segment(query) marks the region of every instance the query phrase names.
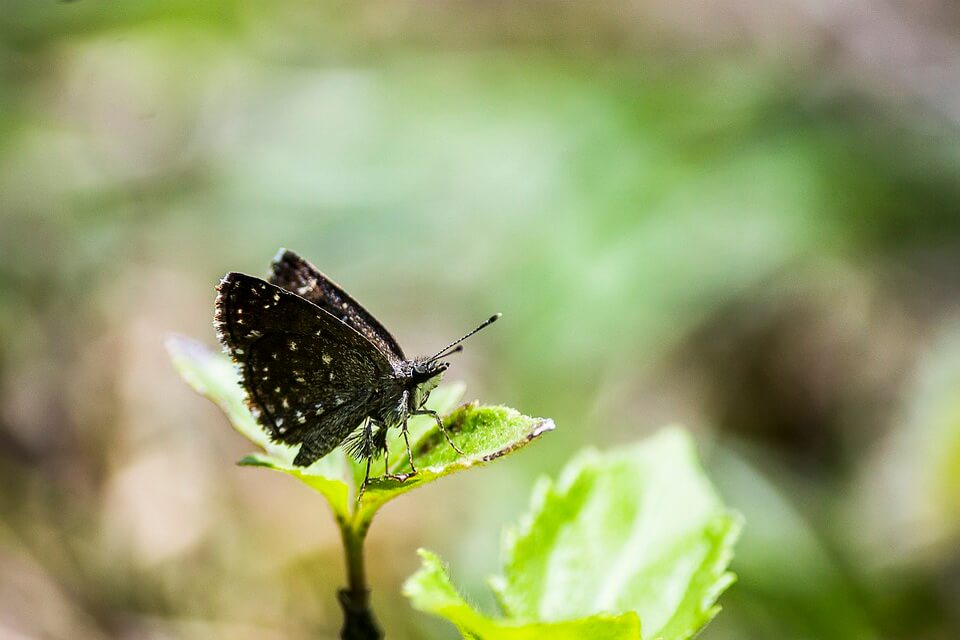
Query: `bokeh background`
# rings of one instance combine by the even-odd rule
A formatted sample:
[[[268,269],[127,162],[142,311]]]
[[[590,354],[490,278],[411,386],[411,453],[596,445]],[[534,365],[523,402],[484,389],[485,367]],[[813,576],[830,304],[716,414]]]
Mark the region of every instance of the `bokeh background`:
[[[960,9],[950,0],[513,2],[422,1],[339,3],[323,1],[2,0],[0,9],[0,639],[334,638],[341,621],[333,590],[344,580],[337,533],[322,500],[285,476],[233,465],[249,448],[214,407],[185,388],[166,359],[162,340],[173,330],[216,344],[211,325],[215,283],[229,269],[262,274],[278,246],[296,249],[345,286],[393,330],[409,354],[430,352],[497,310],[505,319],[470,342],[448,376],[468,382],[468,396],[556,419],[558,430],[531,448],[485,468],[439,482],[390,504],[377,519],[368,542],[376,610],[392,638],[453,638],[452,628],[412,611],[398,592],[422,545],[437,550],[473,599],[492,607],[483,579],[497,570],[500,529],[522,513],[534,478],[557,471],[578,448],[635,441],[664,424],[683,423],[695,433],[715,482],[748,522],[734,566],[740,577],[703,639],[952,639],[960,636]]]

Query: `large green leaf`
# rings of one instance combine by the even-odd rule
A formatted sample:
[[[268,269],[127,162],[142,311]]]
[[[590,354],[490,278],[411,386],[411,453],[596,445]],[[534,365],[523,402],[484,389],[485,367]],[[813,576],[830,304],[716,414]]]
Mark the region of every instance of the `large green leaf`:
[[[505,620],[496,620],[478,612],[464,600],[452,584],[439,558],[429,551],[421,550],[422,566],[404,585],[404,593],[416,608],[446,618],[455,624],[465,637],[471,636],[485,640],[537,640],[543,638],[554,640],[616,640],[629,638],[640,640],[640,623],[636,614],[632,612],[615,616],[601,614],[574,621],[554,623],[521,623]]]
[[[174,336],[166,342],[174,364],[185,380],[199,393],[209,398],[221,407],[235,429],[263,450],[241,459],[240,464],[266,467],[292,475],[319,492],[327,499],[340,523],[351,521],[358,527],[369,520],[379,507],[392,498],[443,476],[487,462],[515,450],[553,428],[552,421],[527,417],[507,407],[483,407],[475,403],[460,407],[444,419],[445,428],[464,455],[458,454],[446,441],[433,419],[419,415],[410,421],[411,444],[418,473],[405,481],[373,477],[358,503],[354,498],[366,468],[351,459],[339,448],[306,469],[292,464],[297,449],[271,442],[247,409],[235,368],[224,355],[212,352],[192,339]],[[432,391],[427,407],[441,414],[449,412],[464,394],[463,384],[449,384]],[[402,474],[410,471],[405,444],[397,433],[389,443],[391,474]],[[383,469],[383,460],[373,462],[374,473]]]
[[[503,620],[490,622],[514,631],[527,624],[598,622],[597,615],[620,616],[634,611],[642,623],[646,637],[679,640],[691,637],[718,612],[717,598],[734,581],[727,568],[740,527],[739,517],[725,509],[699,466],[691,440],[682,430],[668,429],[640,444],[603,454],[588,450],[568,465],[556,483],[543,479],[535,489],[530,513],[504,536],[504,573],[491,581],[504,613]],[[407,591],[417,608],[445,617],[476,636],[489,637],[462,625],[469,619],[462,606],[437,605],[450,596],[450,589],[441,589],[438,564],[425,555],[423,569],[410,580]],[[636,638],[640,635],[625,631],[619,638]],[[435,589],[432,599],[424,593]]]

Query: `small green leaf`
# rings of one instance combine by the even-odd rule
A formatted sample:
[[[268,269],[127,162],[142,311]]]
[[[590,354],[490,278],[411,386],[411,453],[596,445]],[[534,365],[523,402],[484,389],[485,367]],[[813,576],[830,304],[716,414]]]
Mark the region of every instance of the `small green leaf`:
[[[463,455],[455,451],[435,426],[424,435],[413,449],[417,474],[403,482],[386,478],[378,478],[371,481],[361,499],[360,511],[374,511],[385,502],[403,493],[447,475],[485,463],[514,451],[554,428],[552,420],[527,417],[508,407],[496,406],[480,406],[473,403],[459,407],[444,420],[446,430]],[[409,462],[405,455],[393,469],[394,474],[409,471]]]
[[[478,612],[461,597],[452,584],[440,560],[435,554],[421,549],[422,567],[404,583],[404,593],[411,601],[415,608],[450,620],[465,637],[474,637],[486,640],[539,640],[546,637],[552,640],[640,640],[640,623],[636,614],[632,612],[617,616],[599,615],[574,621],[554,623],[522,623],[493,619]]]
[[[515,633],[541,625],[597,623],[636,614],[648,637],[665,640],[683,640],[697,633],[718,611],[717,598],[734,581],[727,569],[740,528],[740,517],[725,509],[699,466],[691,440],[684,432],[671,428],[642,443],[604,454],[589,450],[570,463],[555,483],[544,479],[535,488],[531,510],[520,525],[505,534],[503,575],[491,581],[504,613],[504,619],[492,621],[461,603],[436,558],[424,554],[424,566],[408,583],[407,593],[416,608],[448,618],[464,632],[485,638],[501,637],[484,633],[478,620]],[[639,631],[625,633],[603,637],[639,638]]]
[[[364,476],[365,466],[351,459],[339,447],[306,469],[293,464],[297,449],[273,442],[248,411],[236,369],[225,355],[214,353],[194,340],[174,335],[167,342],[167,347],[176,368],[192,388],[220,406],[236,430],[264,451],[244,457],[239,464],[270,468],[293,476],[319,492],[328,500],[335,514],[342,522],[350,521],[360,527],[386,502],[412,489],[454,472],[464,470],[514,451],[554,427],[552,421],[530,418],[506,407],[481,407],[475,403],[458,409],[444,419],[446,429],[464,455],[460,456],[440,433],[435,420],[428,416],[415,416],[409,423],[410,441],[418,473],[405,481],[375,477],[383,471],[383,459],[373,461],[371,480],[358,506],[353,498]],[[441,386],[431,393],[427,407],[441,414],[449,412],[463,395],[464,385],[455,383]],[[405,443],[399,433],[393,433],[389,442],[390,472],[401,475],[410,471]]]

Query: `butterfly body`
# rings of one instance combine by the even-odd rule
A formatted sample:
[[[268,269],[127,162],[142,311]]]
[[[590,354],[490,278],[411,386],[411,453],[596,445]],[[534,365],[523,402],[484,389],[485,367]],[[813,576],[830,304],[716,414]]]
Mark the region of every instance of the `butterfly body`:
[[[399,427],[406,439],[407,420],[414,415],[432,415],[442,431],[444,426],[435,413],[422,407],[450,363],[441,360],[448,348],[431,358],[407,359],[394,338],[358,303],[312,265],[290,251],[281,251],[274,260],[269,281],[232,271],[218,284],[215,323],[220,341],[239,368],[250,411],[274,441],[301,447],[293,463],[307,467],[343,443],[359,459],[369,460],[386,452],[387,431]],[[412,469],[414,462],[407,443]]]

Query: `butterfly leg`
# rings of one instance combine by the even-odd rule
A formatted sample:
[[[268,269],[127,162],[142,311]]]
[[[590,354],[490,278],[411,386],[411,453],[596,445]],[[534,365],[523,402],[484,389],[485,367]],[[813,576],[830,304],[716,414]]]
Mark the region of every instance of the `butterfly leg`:
[[[376,431],[372,433],[371,440],[372,446],[371,453],[371,457],[375,457],[383,455],[384,459],[384,475],[389,475],[389,448],[387,442],[387,427],[383,422],[370,418],[369,422],[372,426],[376,427]]]
[[[359,505],[361,499],[369,480],[372,457],[367,457],[365,476],[363,482],[357,495],[357,504]]]
[[[407,473],[395,474],[385,474],[385,477],[402,482],[416,475],[417,474],[417,470],[413,461],[412,451],[410,446],[406,421],[401,425],[402,433],[405,441],[411,471]]]
[[[406,449],[408,454],[408,458],[411,469],[411,474],[417,474],[416,468],[414,464],[412,452],[409,441],[407,423],[406,419],[402,426],[402,432],[406,446]]]
[[[464,455],[463,451],[454,443],[444,426],[442,421],[436,411],[425,409],[419,409],[410,415],[428,415],[434,418],[440,430],[452,448],[460,455]]]

